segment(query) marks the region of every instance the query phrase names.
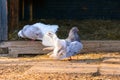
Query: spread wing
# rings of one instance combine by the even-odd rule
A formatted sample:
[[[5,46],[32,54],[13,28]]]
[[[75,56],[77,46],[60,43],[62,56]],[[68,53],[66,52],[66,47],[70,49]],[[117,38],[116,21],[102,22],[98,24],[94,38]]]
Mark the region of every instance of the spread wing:
[[[49,25],[41,23],[36,23],[32,25],[25,25],[22,30],[19,31],[18,34],[19,37],[32,39],[37,40],[42,40],[44,35],[48,32],[51,31],[55,33],[58,29],[59,28],[58,25]],[[48,38],[47,37],[47,39],[48,39]]]
[[[54,46],[54,42],[52,38],[51,37],[47,35],[47,33],[43,36],[42,43],[44,46]]]

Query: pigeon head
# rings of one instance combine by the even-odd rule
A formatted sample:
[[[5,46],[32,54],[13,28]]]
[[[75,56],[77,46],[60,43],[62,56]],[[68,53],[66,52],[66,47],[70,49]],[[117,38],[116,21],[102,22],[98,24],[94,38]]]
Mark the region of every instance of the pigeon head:
[[[22,37],[21,30],[18,32],[18,37]]]
[[[41,40],[42,40],[43,36],[44,35],[40,32],[37,32],[35,33],[36,39]]]
[[[67,39],[69,41],[80,41],[80,39],[78,33],[79,29],[77,27],[73,27],[70,31]]]
[[[22,30],[21,29],[18,33],[18,37],[22,38],[26,38],[24,35]]]
[[[48,33],[47,31],[47,36],[49,36],[51,38],[56,38],[57,37],[54,32],[50,31]]]
[[[78,32],[80,30],[76,27],[74,27],[69,31],[72,32],[70,31],[74,32]]]

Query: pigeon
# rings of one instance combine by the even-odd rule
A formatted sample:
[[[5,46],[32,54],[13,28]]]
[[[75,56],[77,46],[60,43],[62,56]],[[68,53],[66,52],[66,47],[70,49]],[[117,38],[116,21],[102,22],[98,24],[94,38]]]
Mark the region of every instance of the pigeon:
[[[71,41],[69,42],[74,41],[79,41],[80,43],[80,38],[78,34],[79,29],[76,27],[72,27],[69,32],[69,34],[67,38],[66,37],[66,41]],[[46,34],[43,36],[43,39],[42,44],[45,46],[53,47],[54,46],[53,43],[53,39],[49,36]],[[47,48],[46,47],[46,49],[47,49]],[[48,47],[48,49],[49,49],[49,48]]]
[[[43,34],[42,32],[37,26],[25,25],[23,29],[18,32],[18,36],[24,38],[26,38],[34,40],[42,40]]]
[[[76,27],[72,27],[69,32],[69,34],[67,38],[65,39],[68,41],[79,41],[80,43],[80,38],[78,34],[79,29]]]
[[[79,29],[76,27],[72,27],[69,32],[69,34],[67,38],[66,39],[66,40],[71,42],[76,41],[82,42],[80,40],[80,38],[78,34]],[[69,60],[72,60],[71,56]]]
[[[54,48],[53,49],[53,53],[51,54],[50,55],[51,58],[53,58],[61,60],[68,57],[75,55],[79,53],[83,47],[82,43],[78,41],[68,41],[65,39],[59,39],[56,34],[52,32],[49,32],[45,35],[47,35],[51,38],[53,39],[53,44]]]
[[[24,29],[22,29],[18,32],[18,36],[24,38],[26,38],[34,40],[42,40],[44,35],[48,32],[51,31],[55,33],[56,33],[57,29],[58,31],[59,26],[57,25],[49,25],[48,23],[48,25],[41,23],[36,23],[32,25],[26,25],[22,28]]]

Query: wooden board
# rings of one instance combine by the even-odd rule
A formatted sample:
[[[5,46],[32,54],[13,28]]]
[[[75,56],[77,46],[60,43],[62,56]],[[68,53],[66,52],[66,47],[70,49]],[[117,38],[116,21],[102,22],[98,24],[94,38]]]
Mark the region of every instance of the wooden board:
[[[8,51],[9,56],[14,57],[18,57],[19,54],[46,54],[51,51],[49,50],[44,51],[43,49],[44,47],[41,43],[41,41],[9,41],[1,43],[0,47],[3,48],[4,47],[8,47],[9,51],[9,53]]]
[[[8,48],[8,54],[11,56],[16,57],[20,54],[46,54],[50,52],[50,50],[45,51],[42,49],[46,47],[42,45],[41,42],[42,41],[7,41],[5,42],[0,43],[0,48],[6,48],[4,47]],[[82,41],[83,45],[83,50],[80,52],[83,53],[98,52],[120,52],[120,41],[86,41],[84,40]]]

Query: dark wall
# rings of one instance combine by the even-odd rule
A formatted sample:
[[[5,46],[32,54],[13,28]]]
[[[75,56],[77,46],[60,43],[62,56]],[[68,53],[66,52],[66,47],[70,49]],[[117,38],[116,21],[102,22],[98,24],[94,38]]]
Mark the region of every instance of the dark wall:
[[[58,19],[90,19],[88,18],[97,19],[120,19],[120,0],[33,0],[33,18],[36,19],[46,18],[51,19],[51,18]],[[27,6],[26,4],[26,9],[25,13],[27,13]]]

